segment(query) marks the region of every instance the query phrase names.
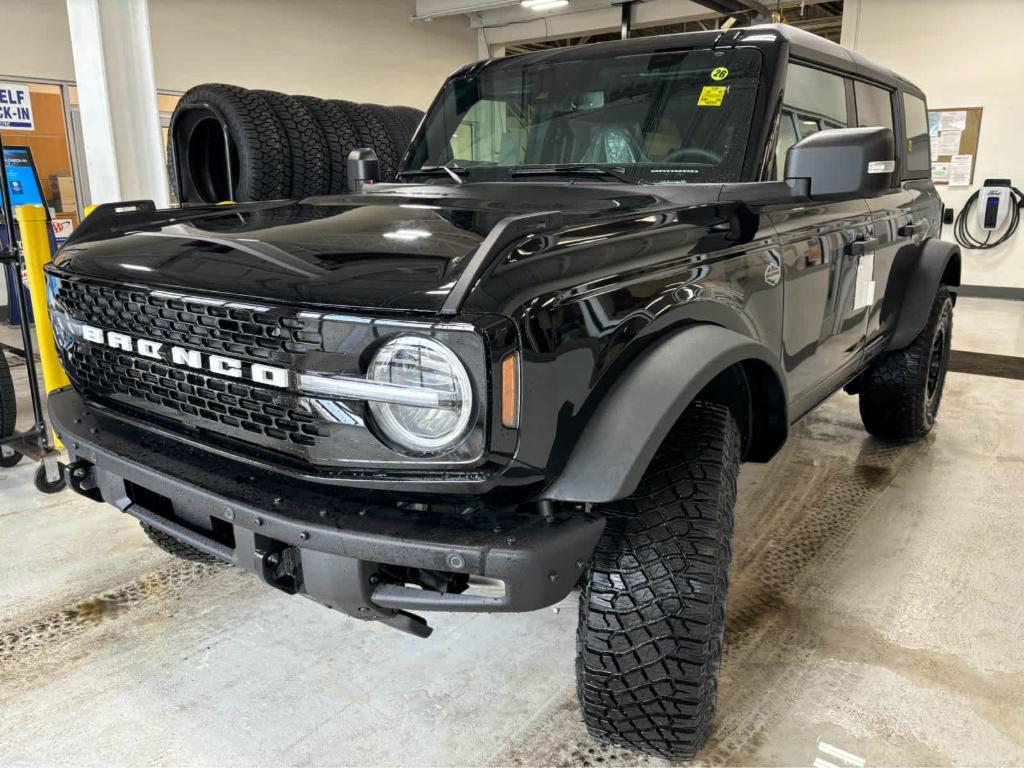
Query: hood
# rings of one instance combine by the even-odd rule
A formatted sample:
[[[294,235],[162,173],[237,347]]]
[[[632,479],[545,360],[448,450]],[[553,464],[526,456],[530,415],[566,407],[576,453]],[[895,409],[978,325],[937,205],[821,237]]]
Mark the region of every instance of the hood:
[[[519,214],[558,210],[566,227],[586,225],[609,218],[660,209],[670,204],[663,197],[640,188],[603,184],[548,184],[520,182],[434,186],[384,185],[371,194],[310,198],[300,202],[231,206],[198,214],[187,209],[155,213],[152,225],[137,225],[131,231],[117,232],[116,223],[101,238],[83,242],[73,240],[56,256],[56,269],[75,275],[148,287],[260,299],[289,305],[438,312],[474,253],[500,220]],[[710,185],[692,185],[689,204],[714,201],[720,188]]]

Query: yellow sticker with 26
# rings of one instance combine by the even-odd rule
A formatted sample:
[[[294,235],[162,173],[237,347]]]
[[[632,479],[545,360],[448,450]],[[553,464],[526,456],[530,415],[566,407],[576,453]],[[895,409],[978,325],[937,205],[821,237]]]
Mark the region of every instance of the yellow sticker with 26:
[[[704,86],[700,94],[697,104],[699,106],[711,106],[718,107],[723,103],[724,97],[728,89],[727,86]]]

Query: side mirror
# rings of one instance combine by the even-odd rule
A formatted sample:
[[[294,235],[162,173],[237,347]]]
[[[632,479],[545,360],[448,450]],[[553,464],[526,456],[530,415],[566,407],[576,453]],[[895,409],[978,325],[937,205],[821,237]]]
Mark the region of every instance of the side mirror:
[[[380,179],[378,158],[374,150],[369,148],[359,148],[351,151],[347,159],[347,181],[350,192],[357,193],[362,191],[364,186],[377,183]]]
[[[891,188],[895,162],[895,144],[892,130],[884,127],[867,127],[822,130],[807,137],[795,144],[788,150],[785,168],[785,180],[792,187],[805,179],[808,185],[808,195],[811,200],[840,200],[877,197]]]

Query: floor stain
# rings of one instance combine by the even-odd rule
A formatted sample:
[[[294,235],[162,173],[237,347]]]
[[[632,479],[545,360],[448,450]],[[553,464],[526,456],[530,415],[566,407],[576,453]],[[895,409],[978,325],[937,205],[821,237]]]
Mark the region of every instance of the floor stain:
[[[54,612],[40,619],[0,633],[0,671],[7,673],[16,665],[38,655],[52,653],[56,647],[70,643],[91,627],[119,616],[138,606],[175,598],[185,589],[213,574],[222,571],[224,567],[176,560],[166,567],[99,594],[84,598],[72,606]]]
[[[855,457],[830,456],[820,457],[798,450],[783,458],[764,493],[741,500],[735,544],[736,549],[726,620],[723,666],[716,726],[699,760],[711,764],[749,764],[756,761],[762,736],[786,708],[778,706],[779,697],[799,690],[800,665],[796,662],[813,654],[815,647],[807,642],[804,627],[791,622],[793,604],[802,604],[827,572],[827,563],[843,546],[893,479],[927,449],[927,442],[909,446],[887,444],[870,439],[864,441]]]
[[[821,654],[844,661],[883,667],[920,685],[946,690],[954,695],[967,698],[975,712],[1014,743],[1024,746],[1024,674],[978,670],[959,656],[923,648],[908,647],[893,641],[864,624],[815,608],[803,608],[788,604],[781,608],[782,619],[808,638],[807,644]]]

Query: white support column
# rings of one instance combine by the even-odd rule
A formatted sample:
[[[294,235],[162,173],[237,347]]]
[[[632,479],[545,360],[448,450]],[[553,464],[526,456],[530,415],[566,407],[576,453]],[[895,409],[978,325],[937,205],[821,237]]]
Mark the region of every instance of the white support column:
[[[484,28],[477,29],[477,58],[481,60],[491,58],[492,54],[487,41],[486,32]]]
[[[147,0],[67,0],[72,46],[81,113],[83,136],[92,202],[99,203],[151,198],[159,208],[169,205],[168,187],[158,109]]]

